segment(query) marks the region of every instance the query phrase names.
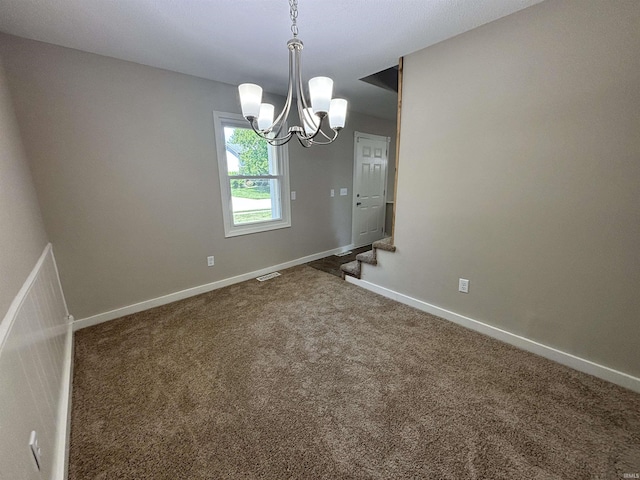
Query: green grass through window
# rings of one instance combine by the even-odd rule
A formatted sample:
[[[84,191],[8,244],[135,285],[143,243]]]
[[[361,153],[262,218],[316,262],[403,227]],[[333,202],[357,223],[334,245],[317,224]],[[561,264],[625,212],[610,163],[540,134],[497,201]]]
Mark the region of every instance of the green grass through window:
[[[232,188],[231,191],[232,197],[236,197],[254,199],[270,199],[271,197],[269,192],[260,191],[256,188],[250,188],[247,187],[243,188]]]
[[[273,220],[272,215],[271,209],[266,210],[261,210],[247,211],[237,212],[233,214],[235,225],[245,223]]]

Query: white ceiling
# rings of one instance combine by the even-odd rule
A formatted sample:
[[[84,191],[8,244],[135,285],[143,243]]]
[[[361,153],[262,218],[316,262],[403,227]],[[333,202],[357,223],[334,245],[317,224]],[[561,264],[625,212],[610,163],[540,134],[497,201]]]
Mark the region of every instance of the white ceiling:
[[[260,84],[266,91],[285,94],[288,71],[287,40],[291,37],[288,0],[0,0],[0,31],[11,34],[232,84],[251,82]],[[351,109],[385,118],[395,119],[396,94],[357,80],[397,64],[398,58],[542,1],[539,0],[299,0],[299,38],[304,42],[303,73],[305,80],[319,74],[334,78],[334,95],[349,99]]]

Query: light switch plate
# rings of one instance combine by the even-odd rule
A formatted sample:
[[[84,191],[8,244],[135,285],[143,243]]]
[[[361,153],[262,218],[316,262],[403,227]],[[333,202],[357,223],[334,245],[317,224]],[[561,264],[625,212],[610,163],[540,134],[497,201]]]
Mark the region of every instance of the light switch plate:
[[[346,188],[341,188],[340,191],[340,195],[342,196],[346,196],[348,193],[348,189]]]

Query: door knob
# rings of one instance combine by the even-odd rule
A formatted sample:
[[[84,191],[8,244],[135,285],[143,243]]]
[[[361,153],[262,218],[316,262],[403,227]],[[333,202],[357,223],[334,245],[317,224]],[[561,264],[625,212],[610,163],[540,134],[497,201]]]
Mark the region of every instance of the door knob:
[[[357,202],[356,205],[357,206],[361,205],[361,202]]]

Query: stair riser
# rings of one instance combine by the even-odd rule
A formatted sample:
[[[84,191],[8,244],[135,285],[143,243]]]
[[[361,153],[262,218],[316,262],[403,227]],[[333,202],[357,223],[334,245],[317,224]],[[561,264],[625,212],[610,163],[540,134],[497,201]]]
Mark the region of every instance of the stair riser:
[[[393,252],[396,252],[396,247],[390,243],[390,237],[379,241],[374,242],[370,251],[363,253],[357,255],[354,261],[341,265],[342,276],[343,280],[347,274],[358,279],[361,279],[362,263],[369,264],[375,266],[377,265],[377,249]]]

